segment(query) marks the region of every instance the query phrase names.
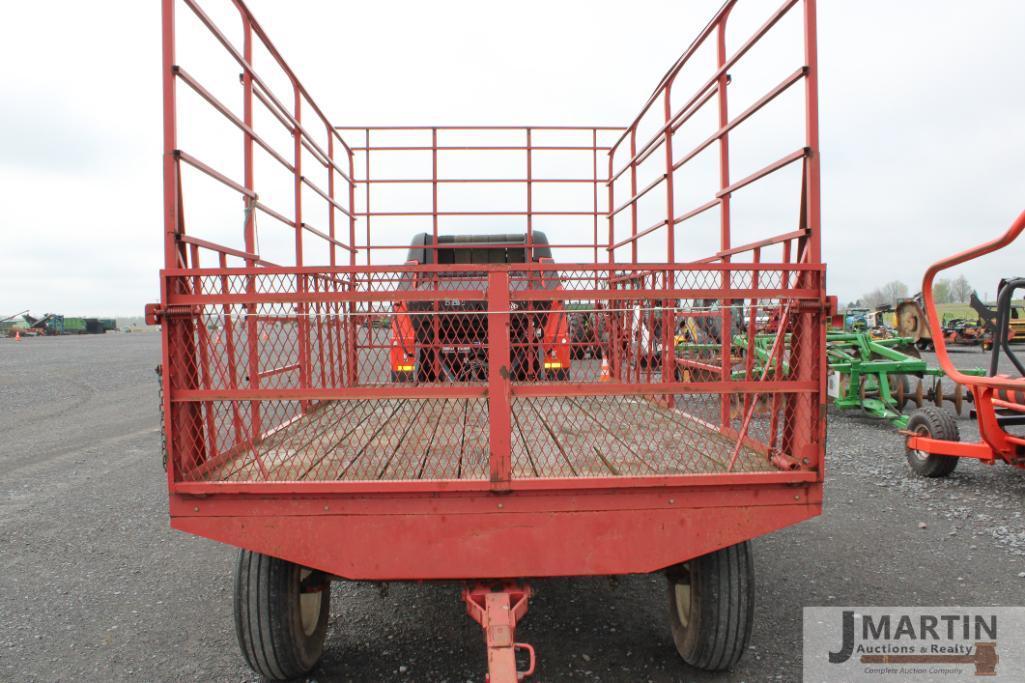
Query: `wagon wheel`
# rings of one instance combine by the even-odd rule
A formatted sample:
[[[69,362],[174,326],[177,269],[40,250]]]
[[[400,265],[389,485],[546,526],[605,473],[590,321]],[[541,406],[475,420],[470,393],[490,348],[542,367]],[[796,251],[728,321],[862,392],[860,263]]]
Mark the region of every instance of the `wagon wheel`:
[[[934,407],[928,406],[913,412],[906,429],[916,435],[936,439],[955,442],[960,440],[958,426],[952,415]],[[948,476],[958,464],[959,457],[930,454],[929,452],[907,448],[906,459],[913,471],[922,476],[933,478]]]
[[[307,673],[316,665],[322,654],[329,614],[330,582],[323,574],[284,560],[241,549],[236,569],[234,608],[236,632],[243,656],[250,667],[268,680],[280,681],[294,679]]]
[[[754,597],[754,572],[750,543],[746,541],[669,568],[667,572],[671,628],[675,645],[681,658],[690,666],[710,671],[726,670],[736,664],[747,648],[752,629]]]

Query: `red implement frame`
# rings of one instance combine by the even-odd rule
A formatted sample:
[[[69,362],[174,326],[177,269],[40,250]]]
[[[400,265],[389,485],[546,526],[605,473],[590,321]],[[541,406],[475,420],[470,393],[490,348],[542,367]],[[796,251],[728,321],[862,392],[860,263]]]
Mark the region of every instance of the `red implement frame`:
[[[936,354],[941,367],[953,382],[964,385],[972,392],[981,441],[966,443],[942,440],[909,433],[906,445],[908,449],[930,454],[978,459],[990,465],[1000,460],[1025,468],[1025,439],[1007,432],[998,421],[997,410],[1025,413],[1025,378],[1014,378],[1003,376],[979,377],[962,374],[952,363],[946,348],[946,341],[939,334],[934,341]],[[1022,212],[1004,234],[998,238],[935,263],[927,270],[923,280],[922,291],[924,307],[929,321],[930,329],[941,329],[932,290],[934,279],[939,272],[1002,249],[1014,241],[1025,229],[1025,212]]]
[[[162,323],[164,405],[171,521],[173,527],[354,580],[465,579],[617,574],[656,571],[820,514],[825,434],[825,281],[821,259],[815,0],[786,0],[730,50],[726,23],[738,2],[728,1],[671,68],[629,126],[413,126],[401,128],[336,126],[317,105],[241,0],[225,0],[239,23],[220,24],[195,0],[163,0],[165,261],[160,304],[147,308],[150,321]],[[478,331],[487,366],[458,381],[393,382],[389,377],[390,324],[395,315],[421,316],[441,346],[447,330]],[[555,262],[430,265],[404,264],[410,236],[418,231],[438,235],[488,232],[525,234],[528,254],[543,229]],[[731,175],[730,136],[787,91],[800,98],[799,147],[740,178]],[[787,16],[795,22],[802,58],[732,118],[727,101],[732,69]],[[800,169],[792,226],[735,245],[731,200],[787,167]],[[517,368],[555,301],[591,331],[567,380]],[[242,160],[206,158],[179,128],[191,118],[182,91],[242,142]],[[186,23],[241,71],[240,92],[218,91],[197,69],[214,61],[179,62]],[[682,371],[673,335],[686,319],[717,328],[695,374]],[[716,190],[695,205],[683,205],[684,172],[706,149],[718,153]],[[736,361],[735,336],[774,332],[773,360],[761,374]],[[702,259],[678,259],[698,215],[718,216],[718,248]],[[240,201],[236,215],[210,209],[202,183]],[[485,594],[471,593],[467,607],[486,627],[496,621]],[[241,226],[240,239],[192,235],[224,224]],[[696,128],[701,112],[711,101],[718,107],[708,134]],[[701,50],[711,50],[715,67],[703,74],[693,64]],[[683,74],[698,75],[698,88],[683,90]]]

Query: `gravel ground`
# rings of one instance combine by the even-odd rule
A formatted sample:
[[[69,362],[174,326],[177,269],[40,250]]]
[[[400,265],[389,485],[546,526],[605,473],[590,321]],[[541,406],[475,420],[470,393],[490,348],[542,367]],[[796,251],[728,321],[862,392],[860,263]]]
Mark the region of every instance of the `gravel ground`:
[[[169,530],[160,448],[154,367],[159,359],[159,339],[151,334],[0,341],[0,641],[0,681],[113,680],[252,681],[237,651],[231,617],[231,582],[235,550]],[[758,587],[755,632],[749,653],[733,673],[708,677],[687,668],[676,660],[668,627],[664,583],[658,576],[541,581],[517,636],[538,648],[541,680],[640,681],[799,681],[802,607],[811,605],[1022,604],[1025,593],[1025,471],[966,462],[946,481],[914,478],[903,463],[901,439],[889,426],[853,413],[830,415],[826,506],[821,517],[756,541]],[[394,584],[383,592],[373,585],[335,583],[326,657],[314,674],[317,681],[480,681],[485,663],[480,631],[466,616],[455,585]],[[980,352],[957,353],[957,364],[968,368],[985,362]],[[962,418],[962,435],[970,438],[975,425]]]

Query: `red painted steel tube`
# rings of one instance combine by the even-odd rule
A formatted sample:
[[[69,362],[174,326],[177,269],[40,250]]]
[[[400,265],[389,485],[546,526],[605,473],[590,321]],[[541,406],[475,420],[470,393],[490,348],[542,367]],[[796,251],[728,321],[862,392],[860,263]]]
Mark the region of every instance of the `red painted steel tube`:
[[[593,211],[594,215],[593,222],[593,240],[594,244],[592,257],[594,263],[598,263],[598,249],[599,245],[598,230],[598,166],[597,141],[598,129],[592,129],[592,145],[595,149],[592,155],[592,177],[593,201]]]
[[[437,151],[523,151],[530,149],[541,151],[608,151],[610,147],[574,146],[539,146],[529,147],[510,145],[502,146],[482,145],[480,146],[438,146]],[[432,151],[436,148],[430,146],[377,146],[373,147],[354,147],[352,151],[359,152],[371,151],[375,152],[384,151]]]
[[[717,197],[723,197],[732,193],[798,160],[809,156],[812,151],[808,148],[803,148],[781,158],[776,161],[769,164],[764,167],[724,188],[717,193]]]
[[[338,141],[349,151],[347,143],[333,131],[333,127],[297,78],[251,13],[241,0],[232,0],[240,13],[260,38],[265,47],[281,68],[295,85],[301,94],[310,104],[313,110],[317,115],[332,131]]]
[[[178,248],[175,238],[178,231],[178,166],[175,151],[177,147],[176,112],[176,80],[173,74],[175,58],[175,0],[162,0],[163,34],[162,38],[163,108],[163,181],[165,268],[171,269],[179,265]]]
[[[305,176],[300,176],[300,182],[304,184],[325,200],[329,205],[331,207],[347,216],[351,215],[350,214],[349,210],[337,202],[336,200]]]
[[[217,252],[218,253],[232,256],[249,261],[256,261],[260,260],[258,255],[243,251],[230,248],[198,238],[188,235],[182,235],[177,238],[180,242]],[[222,269],[228,269],[225,264]]]
[[[431,180],[432,184],[432,236],[433,240],[431,246],[436,247],[439,245],[439,232],[438,219],[439,215],[438,196],[438,139],[437,128],[432,129],[432,176]]]
[[[782,504],[784,497],[792,501],[794,485],[807,485],[816,481],[816,473],[809,471],[771,471],[773,472],[634,476],[620,477],[512,479],[508,490],[515,492],[569,492],[588,495],[590,501],[600,496],[600,509],[611,511],[636,506],[637,502],[623,492],[641,491],[643,495],[651,491],[665,504],[661,491],[677,489],[690,497],[686,499],[712,508],[748,504],[754,490],[764,491],[773,486],[782,486],[783,496],[776,500],[770,492],[758,494],[768,507]],[[189,495],[225,494],[230,497],[238,494],[292,496],[303,494],[309,495],[291,500],[294,509],[312,514],[324,513],[322,504],[312,497],[325,495],[420,494],[433,498],[428,504],[436,508],[446,503],[437,494],[488,494],[488,502],[462,505],[452,497],[447,502],[461,512],[494,508],[491,483],[483,479],[434,479],[430,480],[385,480],[280,482],[258,481],[209,481],[177,482],[173,489],[175,493]],[[360,500],[356,505],[362,508],[362,514],[375,513],[378,505],[394,505],[393,501]],[[572,505],[575,498],[546,496],[549,512],[560,505]],[[511,513],[519,506],[535,509],[540,506],[514,497],[505,497]],[[238,502],[254,513],[263,512],[259,502],[243,499]],[[427,513],[408,499],[404,507],[408,514]],[[331,508],[341,515],[346,509],[346,498],[339,498]],[[226,500],[214,506],[222,509],[237,507]],[[195,515],[191,505],[181,511],[182,515]],[[708,498],[696,493],[710,491]]]
[[[258,391],[226,388],[202,389],[176,389],[172,403],[192,403],[210,401],[309,400],[372,400],[394,398],[479,398],[491,396],[489,388],[484,385],[457,385],[429,384],[407,387],[388,384],[330,388],[263,388]],[[764,393],[799,394],[815,392],[818,388],[817,382],[789,380],[783,381],[746,381],[686,382],[661,382],[565,384],[513,384],[502,393],[518,397],[585,396],[643,396],[669,393],[678,394],[760,394]],[[298,370],[299,364],[295,364],[262,372],[261,377]]]
[[[930,329],[937,330],[942,329],[936,309],[933,293],[933,285],[936,275],[940,272],[999,250],[1012,243],[1025,229],[1025,211],[1023,211],[1003,234],[997,238],[939,261],[930,266],[923,277],[922,290],[923,306],[927,316]],[[978,377],[965,375],[956,368],[950,359],[943,336],[937,334],[934,339],[935,351],[939,364],[951,381],[971,387],[975,386],[1018,391],[1025,385],[1025,379],[1012,379],[1008,377]]]
[[[636,158],[638,163],[642,163],[659,148],[659,143],[664,140],[664,130],[670,130],[674,133],[703,108],[705,104],[717,95],[717,86],[707,91],[688,108],[678,110],[669,124],[663,125],[661,132],[650,140],[648,148],[642,148]],[[727,75],[727,84],[730,76]]]
[[[688,110],[692,106],[735,64],[796,4],[798,0],[787,0],[782,6],[773,13],[770,17],[730,58],[725,61],[711,78],[703,84],[686,104],[679,109],[681,113]],[[640,120],[664,89],[670,78],[678,72],[680,68],[676,68],[667,75],[633,123],[630,129],[635,129]],[[703,43],[714,27],[718,27],[732,8],[735,2],[727,2],[713,21],[707,26],[700,39]],[[613,145],[613,150],[622,142],[622,138]],[[806,0],[807,3],[815,0]],[[697,43],[694,49],[701,44]],[[692,53],[689,48],[688,53]],[[689,54],[684,55],[689,58]]]
[[[328,233],[332,246],[329,250],[329,265],[334,266],[337,261],[337,253],[334,247],[336,238],[336,216],[335,211],[328,209],[329,218]],[[337,207],[347,217],[351,217],[351,211],[341,208],[337,203],[335,199],[335,176],[330,167],[327,170],[328,188],[326,196],[322,195],[327,200],[331,207]],[[334,159],[334,138],[328,125],[328,152],[332,160]]]
[[[732,120],[728,121],[720,115],[719,129],[678,160],[673,166],[674,170],[680,168],[710,146],[714,141],[721,141],[731,131],[756,113],[767,104],[773,100],[806,75],[807,67],[801,67]],[[723,87],[720,91],[725,94],[720,99],[724,99],[727,88]],[[720,78],[724,80],[727,78],[725,74]]]
[[[213,95],[194,78],[181,67],[176,65],[172,68],[176,76],[184,82],[226,118],[250,138],[258,144],[273,158],[290,172],[294,172],[294,167],[268,143],[253,130],[251,124],[248,124],[237,116],[225,105]]]
[[[792,240],[807,237],[808,232],[807,229],[803,229],[781,234],[773,237],[755,241],[720,252],[715,255],[691,262],[697,264],[708,263],[721,260],[724,256],[728,256],[753,251]]]
[[[447,290],[441,295],[434,291],[410,291],[360,293],[345,292],[318,293],[312,292],[290,293],[228,294],[172,294],[167,301],[169,305],[218,304],[286,304],[300,301],[308,303],[338,301],[378,302],[417,301],[433,302],[441,298],[447,301],[481,301],[481,292],[473,290]],[[817,288],[765,289],[733,288],[727,289],[694,287],[651,290],[579,290],[573,293],[575,298],[601,298],[610,302],[635,300],[639,296],[656,297],[668,299],[735,298],[749,298],[758,295],[768,298],[782,298],[810,301],[817,301],[820,293]],[[566,294],[556,291],[539,290],[514,293],[512,298],[516,301],[561,301],[566,298]]]
[[[526,186],[526,241],[528,245],[533,245],[533,190],[531,182],[532,174],[532,143],[531,128],[526,128],[526,173],[527,179]],[[527,246],[527,261],[530,262],[534,260],[533,255],[533,246]],[[598,150],[592,150],[593,154]]]
[[[278,211],[273,209],[258,201],[251,202],[253,208],[269,216],[290,227],[295,228],[294,220],[288,218]]]
[[[806,133],[806,148],[807,152],[806,173],[807,227],[809,231],[808,239],[809,251],[808,256],[811,262],[821,262],[820,209],[820,171],[818,117],[818,73],[816,0],[804,0],[804,41],[806,72],[805,85]],[[823,344],[825,333],[823,329]]]
[[[716,135],[719,143],[719,185],[721,190],[730,186],[729,121],[728,107],[727,76],[724,67],[727,59],[726,40],[726,29],[731,9],[727,9],[719,21],[716,32],[717,65],[719,69],[719,76],[717,81],[718,105],[718,124],[720,133]],[[731,248],[731,196],[727,194],[716,195],[720,201],[720,253]],[[732,369],[727,361],[732,354],[732,335],[722,334],[721,353],[722,362],[721,377],[724,381],[730,377]],[[722,300],[720,330],[732,330],[731,315],[733,300]],[[731,419],[731,408],[728,396],[722,396],[720,402],[720,427],[729,427]],[[720,285],[724,287],[729,284],[730,273],[724,270],[720,275]],[[670,173],[679,167],[670,160]],[[745,396],[745,404],[750,415],[750,400]],[[728,256],[722,259],[725,263],[730,261]],[[735,452],[730,467],[732,469]],[[736,446],[740,447],[740,438]]]
[[[222,173],[185,152],[181,150],[173,150],[172,157],[177,160],[184,162],[241,194],[252,199],[256,199],[256,193],[243,186]]]
[[[593,179],[589,178],[461,178],[392,178],[366,179],[354,179],[355,184],[479,184],[505,184],[510,183],[521,184],[525,183],[540,184],[572,183],[587,184],[604,183],[608,180],[604,178]]]
[[[534,130],[555,131],[588,131],[594,129],[601,131],[626,131],[624,126],[580,126],[558,125],[532,125],[528,126],[508,125],[380,125],[375,125],[368,128],[384,131],[427,131],[431,130],[448,131],[488,131],[503,130],[507,131],[522,130],[530,128]],[[365,130],[368,126],[341,125],[336,127],[337,130]]]
[[[664,76],[652,94],[628,127],[628,130],[635,129],[649,109],[657,100],[666,82],[677,74],[701,46],[717,25],[724,13],[730,10],[737,0],[728,0],[693,41]],[[626,138],[626,132],[613,144],[613,151]]]
[[[489,274],[487,296],[489,312],[487,317],[488,333],[488,387],[490,480],[497,490],[507,487],[511,477],[511,422],[510,371],[511,359],[509,332],[510,319],[509,278],[507,273],[499,271]]]
[[[638,227],[638,208],[635,202],[631,206],[631,221],[630,219],[632,241],[630,242],[631,246],[631,251],[630,262],[635,263],[638,261],[638,247],[637,243]],[[632,197],[637,196],[637,163],[631,160],[629,165],[630,177],[630,192]],[[636,155],[636,129],[630,131],[630,154],[632,160]],[[612,211],[612,206],[610,205],[610,211]]]
[[[473,264],[474,272],[491,272],[499,270],[525,274],[548,272],[569,275],[577,274],[582,280],[590,277],[595,270],[614,276],[619,271],[630,271],[622,275],[624,279],[647,273],[664,271],[668,267],[679,273],[719,272],[724,270],[741,271],[824,272],[824,264],[801,262],[776,263],[678,263],[670,265],[661,263],[611,264],[548,263],[516,264],[512,266],[505,264]],[[387,280],[397,274],[410,273],[436,274],[466,272],[466,265],[454,264],[428,265],[406,265],[348,266],[263,267],[257,268],[236,267],[227,269],[234,275],[286,275],[299,273],[311,275],[389,276]],[[163,271],[163,275],[171,277],[182,277],[194,275],[194,271],[202,275],[220,276],[223,271],[218,268],[175,268]]]

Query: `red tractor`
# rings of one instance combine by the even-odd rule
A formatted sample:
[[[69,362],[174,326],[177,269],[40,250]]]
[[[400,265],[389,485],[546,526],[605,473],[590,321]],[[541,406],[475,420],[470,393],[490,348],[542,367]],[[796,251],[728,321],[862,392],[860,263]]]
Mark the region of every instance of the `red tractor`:
[[[397,288],[402,291],[480,291],[482,296],[480,301],[438,299],[435,293],[430,300],[395,302],[391,325],[391,376],[393,382],[475,382],[487,380],[488,323],[486,302],[483,297],[489,283],[479,267],[491,264],[552,263],[551,249],[544,233],[535,231],[529,244],[527,234],[465,235],[439,235],[435,244],[432,234],[422,233],[414,238],[407,257],[407,265],[434,265],[439,267],[428,273],[411,273]],[[538,301],[511,317],[512,376],[514,380],[568,381],[570,372],[571,358],[567,311],[562,301]],[[541,288],[560,290],[564,288],[559,277],[550,273],[524,271],[510,280],[513,289]]]

